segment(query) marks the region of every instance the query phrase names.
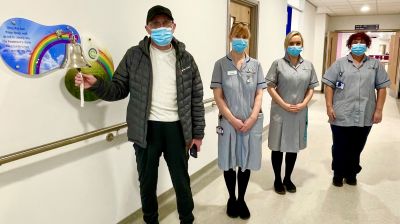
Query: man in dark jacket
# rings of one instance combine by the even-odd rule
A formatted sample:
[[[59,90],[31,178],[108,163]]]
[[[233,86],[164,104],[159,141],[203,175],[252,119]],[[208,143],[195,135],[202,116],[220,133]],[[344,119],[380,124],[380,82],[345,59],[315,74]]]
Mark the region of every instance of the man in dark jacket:
[[[192,212],[194,205],[190,185],[190,181],[188,173],[188,150],[194,143],[200,149],[205,128],[203,97],[203,88],[201,78],[196,64],[191,54],[185,50],[185,45],[172,36],[176,25],[169,9],[158,5],[149,9],[146,22],[146,30],[151,38],[146,36],[138,45],[131,48],[127,51],[114,74],[111,82],[98,79],[92,75],[76,75],[74,84],[79,85],[83,82],[86,89],[92,91],[103,100],[113,101],[122,99],[130,95],[127,111],[128,135],[129,140],[134,142],[134,146],[139,177],[143,217],[145,223],[158,223],[158,207],[156,191],[157,184],[159,159],[162,153],[167,163],[176,194],[179,217],[182,223],[193,223],[194,219]]]

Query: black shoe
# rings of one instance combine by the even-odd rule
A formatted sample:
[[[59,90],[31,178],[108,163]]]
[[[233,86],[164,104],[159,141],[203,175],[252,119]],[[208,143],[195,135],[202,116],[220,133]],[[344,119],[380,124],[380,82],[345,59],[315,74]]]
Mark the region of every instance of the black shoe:
[[[237,218],[239,216],[238,211],[237,202],[235,198],[229,198],[227,204],[227,208],[226,213],[229,217],[233,218]]]
[[[291,180],[285,180],[284,178],[283,185],[285,186],[286,190],[287,191],[291,193],[295,193],[296,191],[296,187]]]
[[[355,186],[356,184],[357,186],[357,181],[356,177],[347,177],[349,178],[345,178],[345,180],[346,184]]]
[[[274,189],[276,193],[283,195],[286,193],[285,190],[284,186],[283,186],[282,182],[278,181],[275,180],[274,183]]]
[[[332,184],[337,187],[342,187],[343,185],[343,178],[341,177],[333,177],[333,179]]]
[[[244,200],[238,200],[237,202],[238,208],[238,212],[241,219],[249,219],[250,217],[250,212],[247,206],[247,205]]]

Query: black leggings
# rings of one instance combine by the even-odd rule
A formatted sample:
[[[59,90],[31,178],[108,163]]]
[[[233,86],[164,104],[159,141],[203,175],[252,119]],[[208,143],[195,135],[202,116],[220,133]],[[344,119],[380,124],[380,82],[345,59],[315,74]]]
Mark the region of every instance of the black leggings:
[[[281,168],[283,157],[283,152],[277,151],[272,151],[271,155],[271,159],[274,172],[275,176],[275,181],[282,181],[281,176]],[[291,180],[291,176],[297,157],[297,153],[286,153],[285,160],[286,167],[285,172],[285,177],[283,177],[287,180]]]
[[[237,173],[238,185],[238,200],[240,200],[244,201],[244,198],[250,176],[251,171],[247,169],[243,171],[242,171],[240,167]],[[236,198],[235,190],[236,182],[236,171],[232,169],[231,169],[227,171],[224,171],[224,177],[225,181],[229,194],[230,198]]]

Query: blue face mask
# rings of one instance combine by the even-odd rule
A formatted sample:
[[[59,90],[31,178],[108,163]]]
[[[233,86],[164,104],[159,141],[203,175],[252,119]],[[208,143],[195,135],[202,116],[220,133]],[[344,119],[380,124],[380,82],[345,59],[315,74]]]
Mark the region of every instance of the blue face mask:
[[[160,28],[154,29],[151,30],[151,38],[154,43],[159,46],[166,46],[170,44],[173,37],[171,28],[161,27]]]
[[[248,39],[236,38],[232,38],[232,47],[235,52],[239,53],[243,53],[246,48],[247,48],[248,44]]]
[[[367,49],[366,44],[363,44],[359,43],[357,44],[352,44],[351,48],[351,52],[355,55],[359,56],[363,55],[366,51]]]
[[[289,55],[297,57],[298,56],[299,56],[303,49],[302,46],[288,46],[287,51]]]

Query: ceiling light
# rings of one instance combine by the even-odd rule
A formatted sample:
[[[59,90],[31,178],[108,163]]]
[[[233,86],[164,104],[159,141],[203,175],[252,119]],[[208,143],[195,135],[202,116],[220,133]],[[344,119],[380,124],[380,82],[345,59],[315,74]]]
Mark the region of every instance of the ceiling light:
[[[362,12],[366,12],[370,11],[370,7],[367,5],[365,5],[361,7],[360,11]]]

